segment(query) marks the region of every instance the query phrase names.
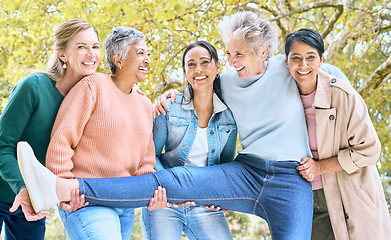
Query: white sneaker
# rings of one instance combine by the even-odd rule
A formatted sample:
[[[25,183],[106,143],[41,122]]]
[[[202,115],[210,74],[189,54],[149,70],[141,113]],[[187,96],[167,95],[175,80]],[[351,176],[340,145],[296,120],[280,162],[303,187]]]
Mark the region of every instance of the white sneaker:
[[[19,167],[21,173],[28,191],[30,198],[31,202],[36,213],[37,213],[43,210],[47,210],[59,203],[59,200],[56,193],[56,182],[57,176],[45,167],[37,160],[31,147],[28,143],[22,141],[17,144],[17,156]]]

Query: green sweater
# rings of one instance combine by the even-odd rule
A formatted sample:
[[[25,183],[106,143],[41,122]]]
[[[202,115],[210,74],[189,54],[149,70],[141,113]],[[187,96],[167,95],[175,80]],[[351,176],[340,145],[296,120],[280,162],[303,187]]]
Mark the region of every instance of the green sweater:
[[[16,146],[19,141],[27,141],[33,149],[37,158],[41,163],[45,164],[46,152],[49,144],[51,131],[53,125],[60,105],[64,97],[61,94],[55,87],[56,82],[49,78],[46,74],[40,73],[34,73],[24,78],[17,83],[0,118],[0,202],[12,204],[17,192],[24,183],[19,170],[16,155]]]

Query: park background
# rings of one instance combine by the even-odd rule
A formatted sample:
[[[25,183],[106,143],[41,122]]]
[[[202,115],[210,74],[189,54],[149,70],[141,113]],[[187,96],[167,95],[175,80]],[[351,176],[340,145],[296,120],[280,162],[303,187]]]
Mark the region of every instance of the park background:
[[[275,54],[283,54],[284,38],[292,31],[305,27],[318,30],[326,41],[325,62],[336,65],[346,74],[354,88],[357,89],[367,104],[371,118],[382,144],[382,152],[377,165],[389,206],[391,202],[391,135],[391,116],[391,0],[353,0],[331,1],[289,0],[257,1],[223,0],[143,0],[139,1],[129,0],[65,0],[1,0],[0,7],[0,113],[4,107],[15,83],[28,74],[31,69],[44,69],[52,51],[54,27],[64,21],[74,18],[80,18],[92,24],[98,29],[101,41],[102,60],[97,71],[108,73],[109,69],[104,59],[103,44],[112,27],[123,25],[136,28],[144,33],[150,50],[152,63],[146,81],[139,84],[142,91],[154,102],[160,94],[171,89],[181,89],[184,85],[181,66],[182,52],[188,44],[198,40],[207,40],[217,48],[223,65],[223,71],[228,69],[223,43],[217,31],[217,25],[223,17],[241,10],[248,10],[261,13],[268,17],[278,30],[280,43]],[[260,218],[244,214],[231,212],[227,217],[235,239],[269,239],[267,224]],[[47,228],[46,239],[64,239],[64,232],[62,224],[53,208],[53,214],[47,218]],[[137,215],[132,239],[143,239]]]

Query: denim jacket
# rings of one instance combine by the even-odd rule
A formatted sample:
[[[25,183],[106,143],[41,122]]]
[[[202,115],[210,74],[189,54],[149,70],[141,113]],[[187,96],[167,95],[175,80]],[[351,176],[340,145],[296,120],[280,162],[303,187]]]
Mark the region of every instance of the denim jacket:
[[[183,94],[179,94],[173,103],[167,100],[170,110],[165,116],[161,114],[154,119],[153,138],[155,146],[156,158],[156,170],[178,166],[183,166],[187,159],[196,135],[198,124],[198,117],[194,109],[192,102],[182,104],[183,98]],[[218,164],[233,161],[235,156],[237,135],[237,128],[232,113],[228,107],[214,94],[213,97],[213,105],[214,111],[208,125],[208,165]],[[215,122],[213,121],[215,114],[221,112],[220,118]],[[190,93],[184,91],[185,95]]]

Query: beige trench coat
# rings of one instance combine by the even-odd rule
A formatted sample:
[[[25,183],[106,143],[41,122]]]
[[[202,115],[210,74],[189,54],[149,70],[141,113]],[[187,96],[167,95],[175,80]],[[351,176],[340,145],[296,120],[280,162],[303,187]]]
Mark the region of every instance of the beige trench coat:
[[[323,185],[329,213],[336,240],[366,240],[370,239],[377,240],[391,240],[391,222],[380,178],[375,165],[380,155],[381,147],[378,137],[370,118],[364,101],[348,82],[334,77],[320,70],[318,79],[317,90],[313,105],[316,110],[316,130],[319,159],[327,159],[336,155],[344,171],[329,173],[322,176]]]

